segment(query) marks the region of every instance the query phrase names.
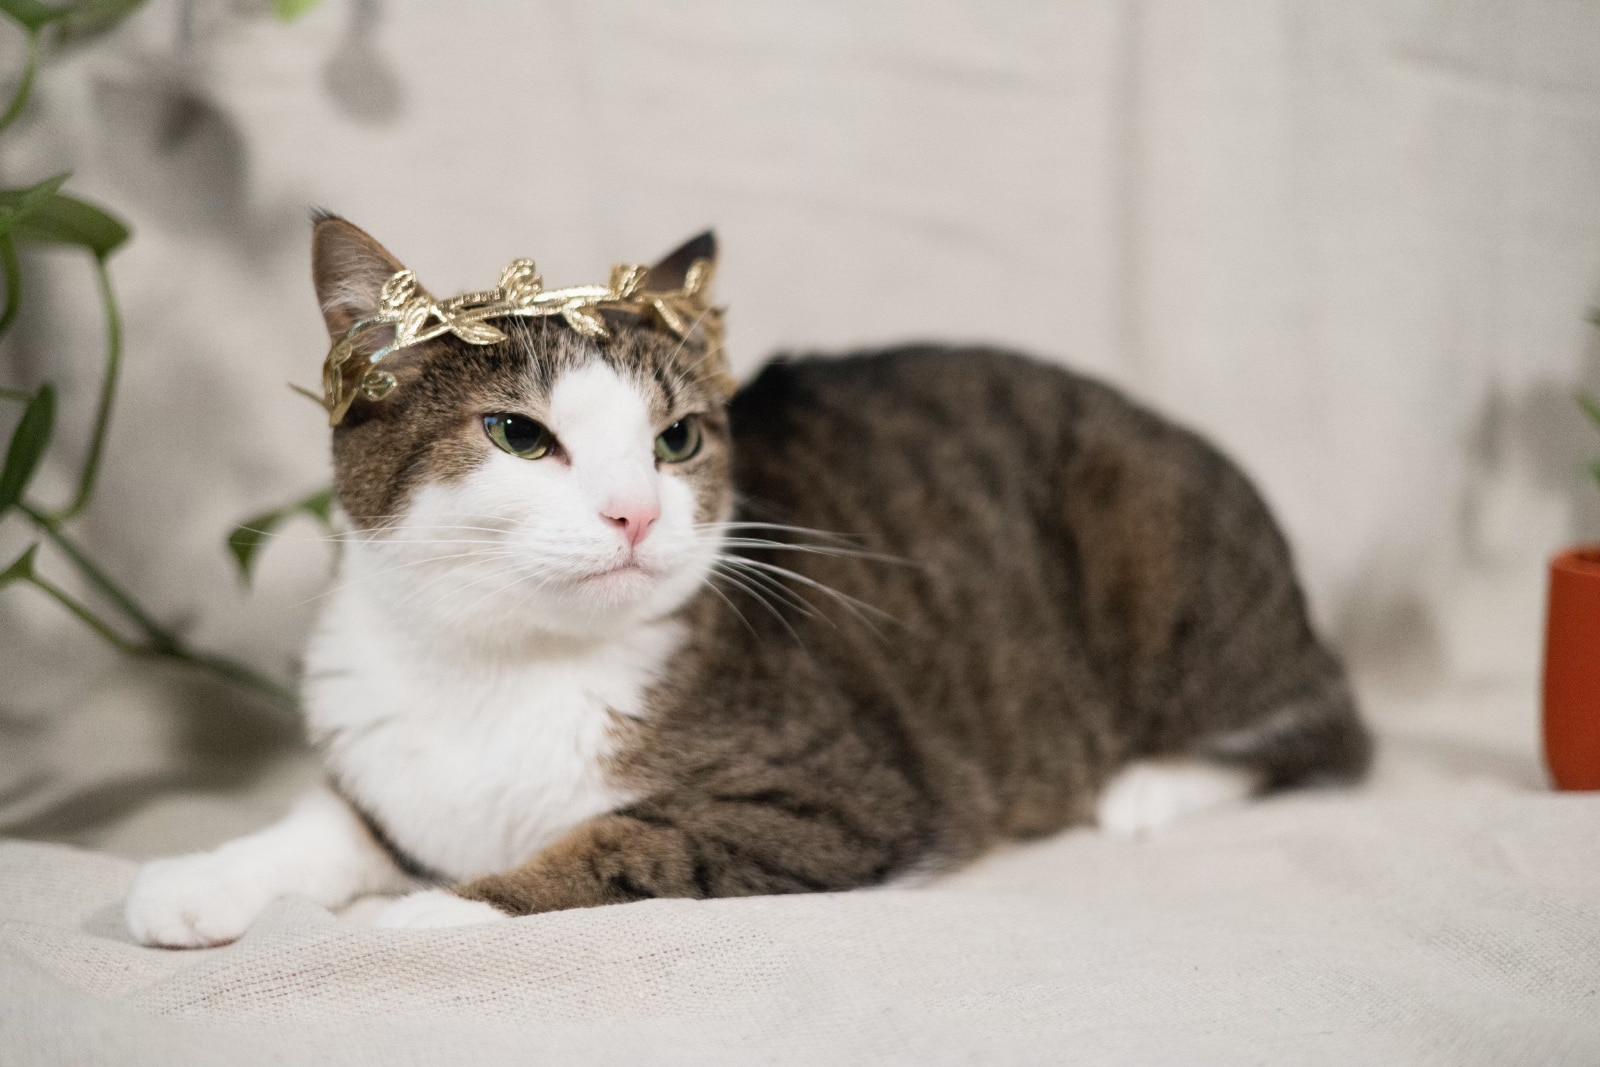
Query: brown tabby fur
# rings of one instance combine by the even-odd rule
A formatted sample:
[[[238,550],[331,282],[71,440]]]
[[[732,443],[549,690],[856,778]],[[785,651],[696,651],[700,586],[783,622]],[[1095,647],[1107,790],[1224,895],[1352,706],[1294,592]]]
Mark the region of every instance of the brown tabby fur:
[[[1098,382],[1006,352],[922,345],[848,356],[776,360],[724,406],[695,345],[614,317],[612,339],[596,345],[547,320],[492,348],[438,341],[407,357],[393,399],[358,405],[333,437],[339,498],[357,526],[383,526],[419,484],[461,476],[480,453],[478,417],[491,410],[528,410],[534,417],[561,369],[597,357],[634,376],[665,415],[703,412],[707,446],[679,471],[699,493],[701,520],[734,517],[835,532],[863,555],[761,550],[743,554],[796,572],[765,607],[737,588],[705,589],[681,611],[691,635],[638,719],[619,722],[622,744],[611,773],[645,799],[581,825],[523,867],[457,885],[456,892],[519,914],[664,897],[708,897],[846,889],[968,860],[1002,839],[1037,836],[1087,821],[1106,780],[1132,759],[1191,755],[1251,769],[1269,786],[1360,776],[1371,751],[1337,661],[1313,635],[1285,542],[1249,481],[1213,447]],[[398,265],[354,226],[328,217],[317,224],[318,292],[379,281]],[[671,285],[688,261],[682,254],[657,266],[653,281]],[[335,306],[328,323],[337,332],[349,317]]]

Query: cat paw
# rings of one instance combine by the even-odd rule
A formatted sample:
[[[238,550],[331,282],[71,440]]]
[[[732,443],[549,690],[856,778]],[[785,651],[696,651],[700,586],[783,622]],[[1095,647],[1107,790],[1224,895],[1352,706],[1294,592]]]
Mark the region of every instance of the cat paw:
[[[254,865],[244,865],[236,857],[217,853],[202,853],[150,862],[141,868],[132,885],[123,911],[130,934],[143,945],[171,948],[195,948],[215,946],[237,940],[274,899]]]
[[[403,897],[389,905],[375,918],[374,925],[389,928],[441,928],[481,924],[512,918],[505,913],[485,902],[466,899],[448,891],[436,889],[416,892]]]
[[[1248,771],[1199,761],[1168,760],[1133,763],[1118,773],[1104,789],[1097,804],[1097,822],[1102,832],[1115,837],[1136,837],[1164,827],[1185,816],[1247,799],[1256,789],[1254,776]]]

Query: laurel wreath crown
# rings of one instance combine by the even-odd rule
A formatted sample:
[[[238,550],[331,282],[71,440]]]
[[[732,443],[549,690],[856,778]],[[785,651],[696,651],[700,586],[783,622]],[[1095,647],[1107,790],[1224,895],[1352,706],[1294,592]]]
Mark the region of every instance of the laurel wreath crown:
[[[558,318],[581,336],[601,338],[610,335],[602,312],[612,311],[635,315],[685,341],[697,335],[706,347],[705,360],[722,389],[730,395],[735,387],[723,346],[723,309],[708,303],[713,264],[709,259],[694,260],[678,290],[647,289],[649,268],[628,263],[613,266],[608,283],[546,290],[532,259],[515,259],[503,270],[495,289],[465,293],[440,301],[426,291],[409,268],[396,272],[382,285],[377,312],[352,324],[332,345],[323,368],[323,402],[331,426],[338,426],[358,396],[378,402],[393,394],[399,381],[380,365],[394,353],[448,334],[473,345],[490,345],[506,340],[507,335],[490,321],[509,318]],[[393,328],[393,337],[368,355],[358,355],[358,342],[374,332]]]

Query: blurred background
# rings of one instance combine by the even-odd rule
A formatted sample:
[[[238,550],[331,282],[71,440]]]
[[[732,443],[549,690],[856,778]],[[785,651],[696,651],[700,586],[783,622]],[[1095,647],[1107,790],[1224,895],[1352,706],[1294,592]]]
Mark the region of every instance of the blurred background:
[[[1600,448],[1572,393],[1600,385],[1600,342],[1586,318],[1600,287],[1600,4],[1587,0],[1065,0],[1056,3],[632,2],[152,0],[123,24],[45,55],[30,104],[0,140],[0,183],[15,187],[70,169],[70,189],[127,219],[134,236],[109,262],[125,320],[126,366],[100,487],[74,531],[110,571],[183,638],[288,680],[333,561],[313,522],[286,525],[246,589],[223,548],[232,525],[328,481],[327,431],[321,410],[285,386],[315,384],[327,343],[308,280],[309,207],[330,208],[374,233],[438,294],[489,285],[512,256],[533,256],[551,285],[599,281],[613,261],[647,261],[709,224],[724,242],[719,284],[736,369],[746,374],[776,351],[831,350],[910,339],[999,341],[1101,376],[1220,442],[1258,482],[1289,533],[1320,624],[1355,666],[1369,710],[1392,748],[1453,728],[1440,760],[1536,780],[1536,690],[1547,557],[1565,543],[1600,534],[1600,489],[1584,469]],[[124,659],[33,588],[0,590],[0,832],[145,853],[203,844],[262,822],[311,774],[292,719],[190,671]],[[105,329],[88,256],[28,247],[21,317],[0,348],[0,386],[60,388],[60,428],[31,493],[47,501],[70,497],[99,389]],[[56,550],[44,546],[39,570],[93,602]],[[0,53],[12,84],[21,73],[25,38],[7,28]],[[25,522],[0,526],[5,561],[35,540]]]

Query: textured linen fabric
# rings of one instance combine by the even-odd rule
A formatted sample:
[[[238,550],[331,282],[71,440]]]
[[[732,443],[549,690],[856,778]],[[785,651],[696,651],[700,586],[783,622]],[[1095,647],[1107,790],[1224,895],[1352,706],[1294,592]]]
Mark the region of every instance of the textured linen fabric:
[[[28,841],[0,844],[0,1064],[277,1064],[917,1064],[1087,1062],[1105,1065],[1307,1064],[1592,1065],[1600,1061],[1600,795],[1545,793],[1534,758],[1526,688],[1384,702],[1384,750],[1374,781],[1359,790],[1294,793],[1188,821],[1145,841],[1114,841],[1085,830],[1003,850],[960,872],[921,883],[849,893],[711,901],[656,901],[441,931],[379,931],[297,899],[276,903],[239,943],[209,951],[171,952],[129,944],[119,909],[135,865],[111,855]],[[144,848],[194,833],[186,809],[174,806],[136,832]],[[194,802],[227,809],[245,800],[215,796]]]
[[[0,834],[99,851],[16,843],[0,850],[0,1064],[603,1063],[1600,1064],[1600,865],[1596,798],[1548,795],[1535,757],[1533,688],[1545,556],[1600,527],[1600,498],[1581,470],[1596,440],[1570,400],[1574,387],[1600,388],[1600,345],[1583,319],[1600,279],[1600,5],[1586,0],[1079,0],[1003,7],[978,0],[482,2],[326,3],[287,27],[234,0],[151,0],[127,26],[51,59],[28,111],[0,139],[0,175],[10,187],[71,169],[70,189],[127,217],[136,236],[110,263],[127,321],[124,377],[97,499],[74,531],[151,609],[196,642],[288,677],[328,576],[328,551],[303,524],[269,547],[250,590],[236,582],[221,541],[231,524],[327,482],[326,420],[284,382],[314,383],[326,341],[307,277],[308,205],[341,211],[382,238],[440,294],[485,285],[511,256],[532,255],[553,285],[598,280],[616,258],[648,257],[713,223],[727,251],[718,284],[741,373],[780,347],[827,348],[919,338],[1002,341],[1103,376],[1213,436],[1257,479],[1288,530],[1320,620],[1352,658],[1409,683],[1455,681],[1408,698],[1366,694],[1383,745],[1377,779],[1357,793],[1289,796],[1128,845],[1078,832],[1010,851],[929,885],[831,897],[637,905],[443,933],[380,933],[286,901],[235,947],[172,954],[127,945],[116,913],[133,859],[206,847],[269,822],[315,774],[288,725],[161,667],[127,664],[31,589],[0,594]],[[99,384],[101,325],[84,256],[28,249],[23,315],[0,347],[0,385],[61,387],[57,441],[39,475],[41,501],[67,498]],[[68,589],[92,596],[47,544],[40,565]],[[26,523],[0,523],[0,560],[26,548]],[[0,71],[18,69],[19,36],[0,37]]]

